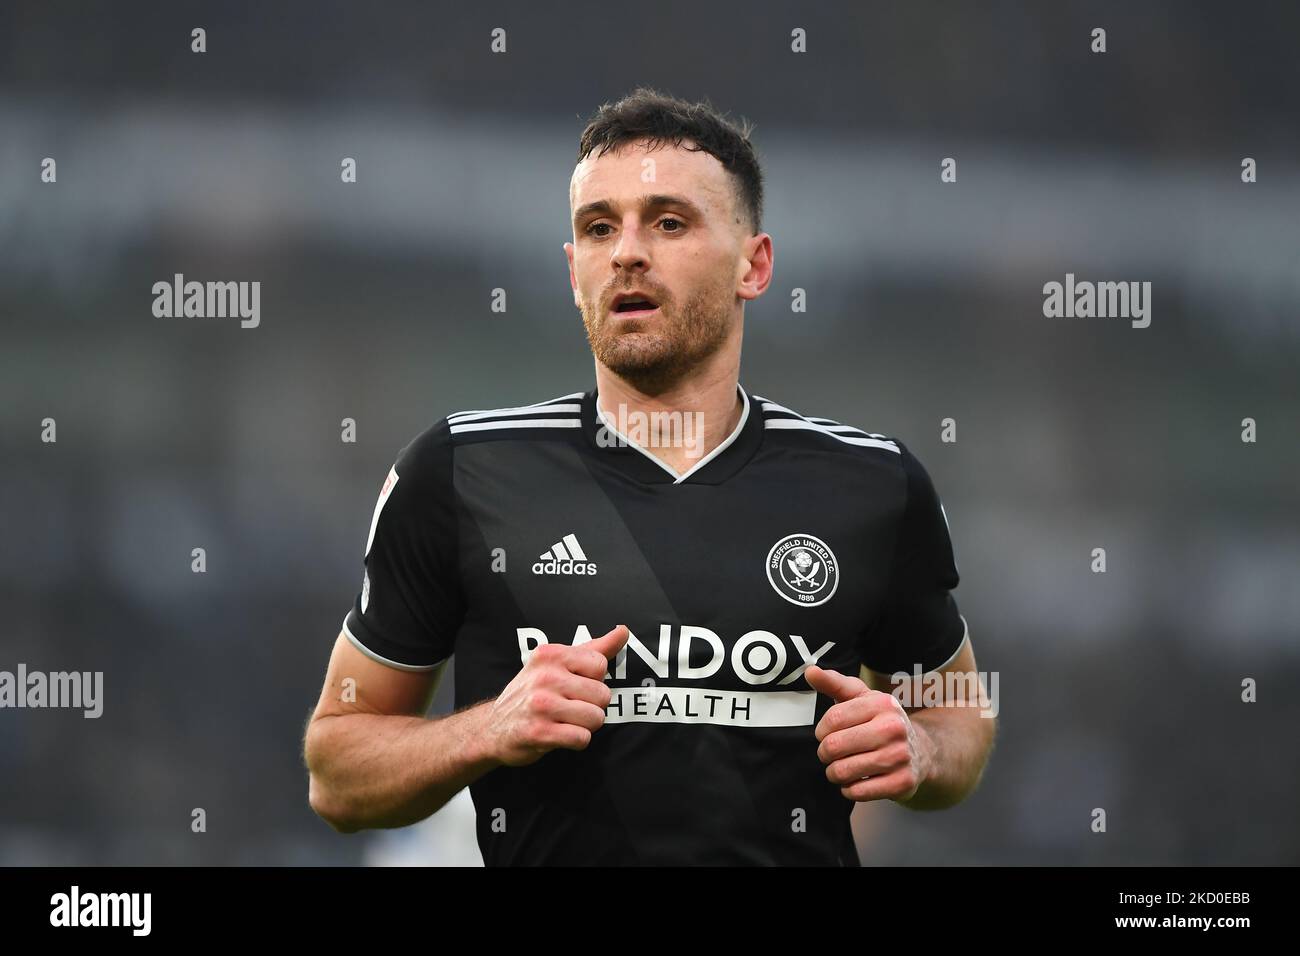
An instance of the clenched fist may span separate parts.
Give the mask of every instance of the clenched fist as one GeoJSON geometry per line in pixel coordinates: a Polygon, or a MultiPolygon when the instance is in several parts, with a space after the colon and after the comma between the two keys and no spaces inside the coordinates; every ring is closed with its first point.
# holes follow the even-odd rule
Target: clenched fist
{"type": "Polygon", "coordinates": [[[813,665],[807,668],[805,676],[812,688],[836,701],[825,713],[815,729],[815,735],[819,742],[818,756],[827,767],[826,776],[847,799],[860,802],[881,799],[908,800],[915,794],[925,775],[915,728],[901,703],[892,694],[872,690],[862,680],[813,665]]]}
{"type": "Polygon", "coordinates": [[[503,765],[517,767],[534,763],[552,749],[584,750],[590,743],[593,732],[602,727],[612,692],[604,681],[609,664],[627,642],[631,631],[620,624],[602,637],[579,645],[543,644],[535,649],[524,666],[489,707],[483,727],[490,753],[503,765]]]}

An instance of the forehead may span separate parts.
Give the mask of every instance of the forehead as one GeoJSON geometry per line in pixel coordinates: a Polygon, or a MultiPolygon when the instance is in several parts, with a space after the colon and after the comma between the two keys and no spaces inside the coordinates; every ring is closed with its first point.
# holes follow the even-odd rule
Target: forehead
{"type": "Polygon", "coordinates": [[[649,139],[633,143],[626,143],[601,155],[595,150],[576,165],[570,184],[570,209],[595,201],[626,202],[648,193],[673,193],[689,199],[708,211],[724,216],[733,208],[735,195],[730,175],[718,159],[705,151],[685,148],[694,144],[688,139],[679,147],[670,142],[651,146],[649,139]],[[648,177],[653,169],[653,179],[648,177]]]}

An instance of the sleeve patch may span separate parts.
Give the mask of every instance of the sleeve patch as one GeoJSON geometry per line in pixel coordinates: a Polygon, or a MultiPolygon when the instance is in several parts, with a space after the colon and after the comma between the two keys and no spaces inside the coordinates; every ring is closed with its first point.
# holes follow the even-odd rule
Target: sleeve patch
{"type": "Polygon", "coordinates": [[[394,465],[390,470],[381,490],[374,510],[367,540],[366,547],[363,557],[368,557],[373,542],[379,518],[385,504],[399,478],[394,465]]]}

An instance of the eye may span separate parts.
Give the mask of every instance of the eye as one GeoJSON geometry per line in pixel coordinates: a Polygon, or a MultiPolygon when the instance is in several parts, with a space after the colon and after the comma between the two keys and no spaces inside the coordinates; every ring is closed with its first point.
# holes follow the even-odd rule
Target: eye
{"type": "Polygon", "coordinates": [[[661,224],[674,223],[680,228],[667,229],[664,231],[673,232],[678,232],[686,225],[680,220],[673,217],[665,217],[661,222],[661,224]]]}
{"type": "Polygon", "coordinates": [[[594,229],[601,228],[611,228],[608,223],[598,222],[587,227],[585,231],[588,235],[592,235],[598,238],[606,235],[602,233],[598,235],[592,232],[594,229]]]}

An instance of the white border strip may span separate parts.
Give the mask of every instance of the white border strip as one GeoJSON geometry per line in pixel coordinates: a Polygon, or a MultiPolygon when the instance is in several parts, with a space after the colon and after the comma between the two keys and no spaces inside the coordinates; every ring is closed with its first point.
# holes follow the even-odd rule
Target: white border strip
{"type": "Polygon", "coordinates": [[[742,415],[733,432],[716,447],[685,472],[679,475],[663,461],[621,433],[607,417],[599,403],[599,397],[597,394],[596,407],[597,420],[617,436],[623,444],[629,445],[658,465],[674,478],[674,484],[680,484],[719,455],[736,440],[743,430],[750,413],[750,400],[744,389],[738,384],[737,388],[742,397],[743,403],[742,415]]]}
{"type": "Polygon", "coordinates": [[[963,638],[954,652],[945,662],[924,673],[933,673],[944,669],[953,662],[970,640],[968,624],[964,616],[959,613],[959,617],[963,620],[964,632],[963,638]]]}
{"type": "Polygon", "coordinates": [[[345,616],[342,629],[354,647],[369,658],[377,662],[399,670],[411,672],[427,672],[435,669],[445,662],[447,658],[430,665],[410,665],[397,662],[384,657],[366,647],[350,630],[347,625],[347,617],[345,616]]]}

